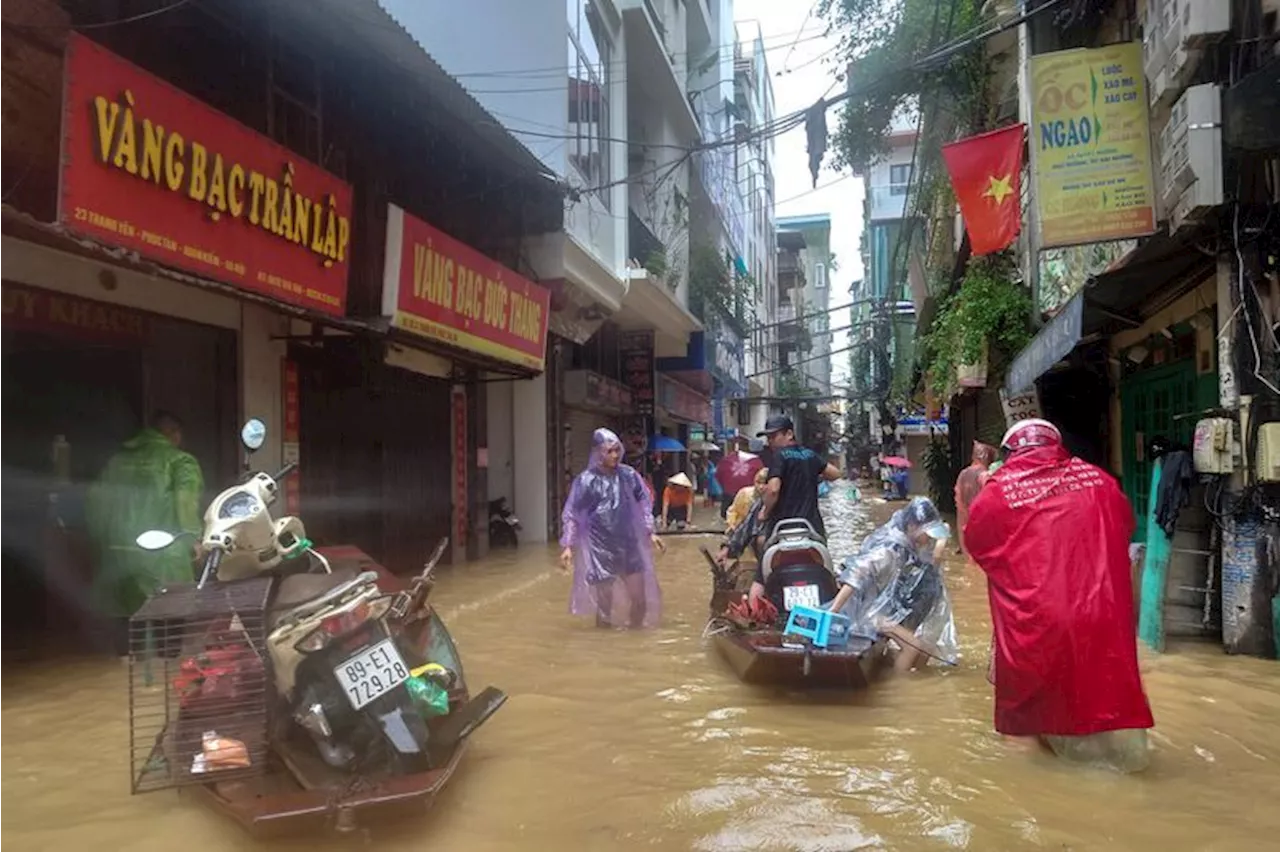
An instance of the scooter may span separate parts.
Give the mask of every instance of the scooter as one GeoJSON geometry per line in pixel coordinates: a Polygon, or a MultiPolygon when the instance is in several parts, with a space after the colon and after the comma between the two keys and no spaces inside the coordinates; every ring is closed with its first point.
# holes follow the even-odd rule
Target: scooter
{"type": "Polygon", "coordinates": [[[490,544],[494,547],[516,547],[518,543],[518,533],[522,528],[519,520],[509,508],[505,497],[500,497],[489,502],[489,522],[490,544]]]}
{"type": "MultiPolygon", "coordinates": [[[[410,608],[403,595],[386,594],[380,589],[378,572],[364,571],[350,578],[334,575],[328,559],[314,548],[300,519],[290,516],[272,519],[268,508],[278,494],[280,481],[297,469],[292,463],[274,476],[259,471],[218,495],[205,513],[201,542],[205,555],[197,590],[211,583],[231,583],[278,569],[282,563],[305,555],[325,573],[293,573],[276,584],[266,651],[278,700],[288,708],[288,717],[309,733],[326,764],[336,769],[354,769],[358,754],[363,765],[382,757],[382,763],[404,770],[428,763],[428,728],[406,685],[414,675],[397,640],[410,608]]],[[[261,421],[250,420],[242,431],[242,442],[249,453],[261,448],[267,431],[261,421]]],[[[178,536],[153,529],[138,536],[137,544],[148,551],[172,545],[178,536]]],[[[421,579],[426,581],[447,544],[442,540],[421,579]]],[[[430,661],[413,659],[420,666],[430,661]]]]}

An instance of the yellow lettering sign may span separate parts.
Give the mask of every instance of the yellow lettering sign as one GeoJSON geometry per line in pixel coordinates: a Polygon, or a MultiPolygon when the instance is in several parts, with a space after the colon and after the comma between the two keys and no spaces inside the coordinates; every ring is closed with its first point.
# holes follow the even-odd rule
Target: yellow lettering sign
{"type": "Polygon", "coordinates": [[[338,211],[336,199],[332,194],[315,199],[294,190],[294,165],[286,161],[278,178],[242,165],[230,157],[138,115],[134,95],[128,89],[113,101],[104,96],[94,96],[91,105],[95,156],[102,165],[128,173],[203,205],[215,221],[223,212],[319,255],[326,267],[345,262],[349,248],[350,220],[338,211]]]}

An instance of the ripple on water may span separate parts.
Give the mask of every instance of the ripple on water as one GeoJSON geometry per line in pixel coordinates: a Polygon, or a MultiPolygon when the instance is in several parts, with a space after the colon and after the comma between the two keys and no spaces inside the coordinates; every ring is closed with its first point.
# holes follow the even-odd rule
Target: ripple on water
{"type": "MultiPolygon", "coordinates": [[[[1214,646],[1184,646],[1144,658],[1144,680],[1158,723],[1152,769],[1139,779],[1074,768],[993,731],[991,689],[984,677],[991,632],[982,572],[950,559],[947,573],[963,654],[960,668],[880,681],[858,697],[817,697],[744,688],[702,644],[710,579],[696,540],[673,540],[656,566],[664,591],[664,624],[654,631],[602,632],[566,613],[569,580],[555,570],[555,548],[523,547],[481,563],[443,570],[433,597],[459,643],[471,685],[502,687],[512,699],[476,733],[462,770],[430,814],[376,834],[378,852],[569,850],[801,850],[805,852],[1068,849],[1078,852],[1149,849],[1171,852],[1268,848],[1280,834],[1280,814],[1266,807],[1280,757],[1280,679],[1274,662],[1226,657],[1214,646]]],[[[293,840],[257,845],[188,795],[130,796],[124,767],[128,738],[124,669],[113,661],[4,670],[4,834],[8,846],[33,852],[96,848],[152,852],[347,852],[347,839],[293,840]]],[[[894,506],[848,506],[838,488],[826,504],[834,554],[846,553],[894,506]]]]}

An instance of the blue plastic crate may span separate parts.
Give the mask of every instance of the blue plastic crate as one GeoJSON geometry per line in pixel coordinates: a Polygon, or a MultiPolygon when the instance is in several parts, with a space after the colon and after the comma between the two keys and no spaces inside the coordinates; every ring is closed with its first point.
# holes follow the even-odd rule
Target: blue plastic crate
{"type": "Polygon", "coordinates": [[[806,638],[817,648],[827,648],[832,645],[841,646],[848,642],[851,630],[851,620],[843,614],[827,610],[798,605],[791,610],[784,633],[786,635],[794,635],[806,638]]]}

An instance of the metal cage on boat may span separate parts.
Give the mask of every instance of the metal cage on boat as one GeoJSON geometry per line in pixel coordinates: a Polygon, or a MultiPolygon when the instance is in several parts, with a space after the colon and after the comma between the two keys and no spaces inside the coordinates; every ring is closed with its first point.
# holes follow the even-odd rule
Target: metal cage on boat
{"type": "Polygon", "coordinates": [[[129,621],[129,690],[131,787],[133,794],[263,775],[268,767],[268,664],[266,656],[267,607],[272,585],[271,577],[257,577],[241,581],[206,585],[176,584],[158,590],[129,621]]]}

